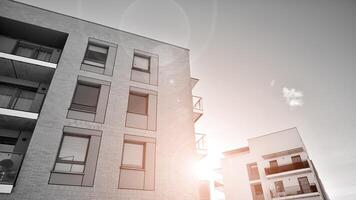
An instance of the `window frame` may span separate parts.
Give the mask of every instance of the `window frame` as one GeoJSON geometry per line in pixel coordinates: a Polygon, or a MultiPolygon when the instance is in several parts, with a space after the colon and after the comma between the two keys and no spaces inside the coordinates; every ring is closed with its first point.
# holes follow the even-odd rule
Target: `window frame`
{"type": "Polygon", "coordinates": [[[122,169],[137,170],[145,170],[145,166],[146,154],[145,156],[146,148],[146,142],[135,141],[131,140],[124,140],[123,147],[122,155],[121,164],[120,168],[122,169]],[[124,162],[125,150],[125,144],[129,144],[142,145],[142,157],[141,166],[135,165],[129,165],[122,163],[124,162]]]}
{"type": "Polygon", "coordinates": [[[138,92],[130,91],[129,94],[127,109],[127,112],[130,113],[137,114],[141,115],[148,116],[148,112],[149,108],[148,110],[149,102],[149,94],[142,93],[138,92]],[[130,111],[129,108],[130,103],[131,95],[142,97],[144,97],[146,99],[146,103],[145,108],[146,108],[144,113],[130,111]]]}
{"type": "MultiPolygon", "coordinates": [[[[105,69],[109,51],[109,46],[104,45],[95,43],[96,42],[91,42],[89,41],[86,48],[84,56],[82,63],[83,64],[90,65],[95,67],[99,67],[100,68],[105,69]],[[89,46],[93,46],[101,48],[105,48],[107,51],[105,55],[105,59],[104,61],[100,61],[88,58],[88,51],[90,51],[92,50],[89,50],[89,46]],[[87,63],[84,61],[86,61],[93,62],[91,63],[87,63]],[[97,65],[93,64],[93,63],[97,63],[97,65]],[[102,65],[104,66],[101,66],[102,65]]],[[[98,53],[100,53],[99,51],[98,53]]]]}
{"type": "Polygon", "coordinates": [[[150,73],[151,67],[151,56],[148,56],[137,53],[134,53],[132,61],[132,69],[134,70],[143,72],[150,73]],[[135,66],[135,57],[139,57],[145,59],[149,60],[148,61],[148,69],[143,69],[135,66]]]}
{"type": "Polygon", "coordinates": [[[74,174],[79,174],[84,175],[88,155],[88,151],[90,146],[90,142],[91,138],[90,135],[84,135],[80,134],[68,133],[64,132],[62,136],[61,140],[57,153],[55,162],[53,168],[51,172],[53,173],[57,173],[74,174]],[[85,157],[84,161],[66,161],[60,160],[59,156],[62,148],[63,142],[65,136],[75,137],[84,138],[88,139],[88,144],[87,144],[85,153],[85,157]],[[83,172],[74,172],[55,170],[55,168],[57,163],[69,164],[76,165],[83,165],[83,172]]]}
{"type": "Polygon", "coordinates": [[[96,111],[97,109],[100,96],[101,89],[101,85],[99,84],[88,83],[79,81],[77,81],[76,87],[74,91],[70,107],[70,110],[73,110],[81,112],[96,114],[96,111]],[[75,103],[74,102],[75,97],[78,89],[78,85],[83,85],[88,87],[97,88],[98,88],[98,95],[96,101],[95,106],[91,106],[75,103]],[[92,108],[96,108],[92,110],[94,111],[86,110],[82,109],[73,107],[73,104],[77,105],[92,108]]]}

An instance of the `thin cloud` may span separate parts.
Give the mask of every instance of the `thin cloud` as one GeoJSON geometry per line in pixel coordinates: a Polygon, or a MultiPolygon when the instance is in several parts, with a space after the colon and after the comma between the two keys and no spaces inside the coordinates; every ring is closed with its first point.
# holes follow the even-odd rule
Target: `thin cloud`
{"type": "Polygon", "coordinates": [[[283,96],[286,100],[286,103],[290,106],[292,107],[303,106],[304,102],[303,101],[303,95],[302,91],[297,91],[296,89],[292,88],[290,89],[286,87],[283,87],[283,96]]]}

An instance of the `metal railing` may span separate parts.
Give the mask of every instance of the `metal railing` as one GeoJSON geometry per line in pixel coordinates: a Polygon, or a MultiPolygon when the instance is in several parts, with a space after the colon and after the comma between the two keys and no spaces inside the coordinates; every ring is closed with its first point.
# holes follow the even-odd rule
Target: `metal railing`
{"type": "Polygon", "coordinates": [[[24,89],[7,85],[2,85],[0,82],[0,107],[15,110],[26,111],[28,112],[39,113],[44,99],[45,98],[45,94],[39,93],[34,92],[36,91],[28,90],[24,89]]]}
{"type": "Polygon", "coordinates": [[[302,190],[300,186],[294,186],[286,187],[285,186],[284,191],[277,192],[275,189],[271,190],[270,191],[272,198],[276,198],[281,197],[291,196],[303,194],[313,193],[318,192],[317,188],[315,184],[311,184],[309,188],[304,188],[304,190],[302,190]]]}
{"type": "Polygon", "coordinates": [[[22,163],[23,158],[23,154],[22,153],[4,152],[0,152],[0,184],[13,185],[14,185],[20,168],[22,163]]]}
{"type": "Polygon", "coordinates": [[[195,135],[195,139],[196,149],[199,150],[205,150],[203,151],[207,150],[207,147],[206,134],[196,133],[195,135]]]}
{"type": "Polygon", "coordinates": [[[193,97],[193,110],[203,111],[203,108],[202,97],[194,96],[193,97]]]}
{"type": "Polygon", "coordinates": [[[280,173],[294,170],[306,168],[309,168],[309,164],[308,161],[301,161],[303,162],[298,162],[290,164],[278,166],[276,167],[265,168],[265,172],[267,176],[268,175],[280,173]]]}

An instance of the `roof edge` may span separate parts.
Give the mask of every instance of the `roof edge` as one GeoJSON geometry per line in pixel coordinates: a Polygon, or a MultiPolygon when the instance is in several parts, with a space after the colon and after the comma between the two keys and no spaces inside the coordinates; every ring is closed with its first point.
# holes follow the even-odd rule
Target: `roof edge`
{"type": "Polygon", "coordinates": [[[9,0],[7,1],[12,2],[20,4],[34,8],[42,10],[48,12],[57,14],[63,16],[68,17],[81,21],[93,24],[107,28],[114,30],[123,32],[129,34],[130,34],[147,39],[168,45],[189,51],[191,50],[188,48],[177,45],[167,42],[145,36],[134,33],[116,28],[106,25],[98,23],[99,22],[94,22],[77,17],[76,17],[58,12],[51,10],[50,10],[36,6],[14,0],[9,0]]]}

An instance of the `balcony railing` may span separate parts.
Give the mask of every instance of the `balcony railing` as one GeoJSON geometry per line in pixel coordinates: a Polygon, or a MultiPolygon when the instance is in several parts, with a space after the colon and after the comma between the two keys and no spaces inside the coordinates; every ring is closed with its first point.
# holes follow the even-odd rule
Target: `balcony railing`
{"type": "Polygon", "coordinates": [[[24,88],[19,88],[14,86],[2,85],[0,83],[0,107],[3,108],[21,111],[23,111],[35,113],[39,113],[44,99],[45,98],[45,94],[41,93],[37,93],[36,91],[23,89],[24,88]]]}
{"type": "Polygon", "coordinates": [[[207,150],[206,134],[197,133],[195,134],[196,144],[196,149],[199,150],[207,150]]]}
{"type": "Polygon", "coordinates": [[[193,108],[194,110],[203,111],[202,97],[194,96],[193,97],[193,108]]]}
{"type": "Polygon", "coordinates": [[[279,173],[295,170],[306,168],[309,168],[309,164],[308,161],[304,161],[302,162],[298,162],[286,165],[283,165],[275,167],[265,168],[265,171],[266,175],[276,174],[279,173]]]}
{"type": "Polygon", "coordinates": [[[300,186],[295,186],[285,187],[283,192],[278,192],[275,190],[270,190],[270,191],[272,198],[275,198],[284,197],[297,195],[306,194],[318,192],[317,188],[315,184],[311,184],[309,188],[305,188],[302,190],[300,186]]]}
{"type": "Polygon", "coordinates": [[[55,68],[55,67],[58,62],[61,53],[61,49],[59,49],[43,45],[22,40],[11,38],[0,34],[0,41],[6,44],[0,48],[0,57],[8,59],[29,62],[35,64],[45,65],[46,66],[55,68]]]}
{"type": "Polygon", "coordinates": [[[3,185],[14,185],[23,159],[23,154],[19,153],[7,152],[0,152],[0,184],[3,185]]]}

